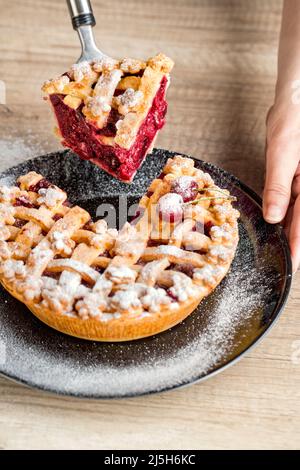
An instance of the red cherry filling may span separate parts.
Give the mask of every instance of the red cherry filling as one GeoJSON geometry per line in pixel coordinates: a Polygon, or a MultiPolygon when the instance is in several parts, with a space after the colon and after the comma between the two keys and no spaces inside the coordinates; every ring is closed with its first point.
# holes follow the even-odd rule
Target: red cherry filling
{"type": "Polygon", "coordinates": [[[92,224],[93,222],[91,218],[83,227],[83,230],[92,230],[92,224]]]}
{"type": "Polygon", "coordinates": [[[141,266],[145,266],[145,264],[147,264],[144,260],[140,259],[136,262],[136,264],[141,266]]]}
{"type": "Polygon", "coordinates": [[[159,213],[161,218],[166,221],[172,223],[182,220],[183,216],[183,199],[181,195],[173,193],[168,193],[160,198],[158,203],[159,213]]]}
{"type": "Polygon", "coordinates": [[[49,181],[44,178],[42,178],[39,182],[34,185],[33,185],[29,187],[29,191],[36,192],[37,194],[39,190],[42,189],[46,189],[53,186],[49,181]]]}
{"type": "Polygon", "coordinates": [[[210,237],[210,230],[214,224],[212,223],[214,222],[208,221],[204,224],[204,234],[209,237],[210,237]]]}
{"type": "Polygon", "coordinates": [[[19,219],[15,219],[14,226],[18,228],[22,228],[27,222],[26,220],[19,219]]]}
{"type": "Polygon", "coordinates": [[[104,143],[102,138],[109,136],[114,137],[116,133],[116,123],[119,119],[118,113],[112,110],[109,117],[107,125],[104,129],[99,129],[87,121],[82,113],[82,106],[75,110],[66,105],[63,100],[64,96],[60,94],[53,94],[49,96],[50,101],[54,109],[60,131],[63,137],[62,144],[70,148],[82,158],[91,161],[102,168],[109,173],[123,181],[130,182],[143,161],[150,148],[153,141],[158,132],[164,126],[167,107],[165,96],[168,83],[167,77],[163,77],[158,91],[152,103],[151,108],[142,123],[134,141],[130,149],[126,149],[117,145],[112,146],[104,143]]]}
{"type": "Polygon", "coordinates": [[[103,251],[104,252],[100,255],[103,257],[110,257],[110,254],[108,250],[107,250],[103,251]]]}
{"type": "Polygon", "coordinates": [[[72,207],[72,204],[67,200],[65,200],[62,205],[68,207],[72,207]]]}
{"type": "Polygon", "coordinates": [[[60,276],[60,273],[53,272],[45,270],[43,274],[43,276],[45,276],[53,279],[58,280],[60,276]]]}
{"type": "Polygon", "coordinates": [[[144,212],[144,209],[141,207],[139,207],[136,211],[134,215],[131,217],[130,222],[130,223],[134,225],[139,221],[142,216],[144,212]]]}
{"type": "Polygon", "coordinates": [[[163,245],[161,244],[163,243],[159,240],[157,240],[149,239],[147,243],[147,247],[155,247],[163,245]]]}
{"type": "Polygon", "coordinates": [[[102,274],[104,272],[104,268],[100,266],[93,266],[93,270],[94,268],[98,273],[102,274]]]}
{"type": "Polygon", "coordinates": [[[52,218],[55,222],[61,219],[63,216],[59,214],[55,214],[52,218]]]}
{"type": "Polygon", "coordinates": [[[166,291],[168,295],[173,301],[177,302],[178,300],[177,296],[176,296],[172,293],[171,289],[167,289],[167,291],[166,291]]]}
{"type": "Polygon", "coordinates": [[[204,234],[205,230],[205,226],[203,222],[201,221],[196,221],[195,227],[194,225],[192,232],[193,231],[194,231],[198,232],[202,234],[204,234]]]}
{"type": "Polygon", "coordinates": [[[191,177],[189,176],[182,176],[177,178],[172,182],[171,191],[173,193],[175,193],[181,196],[184,202],[188,202],[193,200],[197,197],[198,191],[198,186],[197,182],[191,177]]]}

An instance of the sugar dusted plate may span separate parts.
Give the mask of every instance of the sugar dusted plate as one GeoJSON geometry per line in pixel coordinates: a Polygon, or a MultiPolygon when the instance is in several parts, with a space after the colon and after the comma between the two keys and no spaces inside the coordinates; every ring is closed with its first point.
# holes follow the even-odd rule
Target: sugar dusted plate
{"type": "MultiPolygon", "coordinates": [[[[223,369],[237,360],[268,331],[278,317],[285,303],[291,285],[291,264],[288,246],[281,227],[267,225],[262,218],[259,197],[233,176],[214,166],[197,160],[196,165],[209,172],[218,185],[228,188],[238,199],[237,207],[241,213],[240,226],[240,241],[237,253],[229,274],[217,289],[181,324],[156,336],[128,343],[98,343],[81,340],[63,335],[42,324],[19,302],[0,288],[0,370],[2,374],[34,387],[62,394],[94,398],[107,398],[132,396],[168,390],[204,379],[223,369]]],[[[152,156],[148,158],[130,186],[113,179],[98,168],[67,151],[43,156],[12,168],[0,175],[0,184],[12,182],[18,176],[32,170],[39,172],[68,192],[70,200],[89,210],[94,217],[103,217],[109,213],[112,218],[111,222],[122,225],[127,216],[152,179],[159,174],[167,158],[175,155],[164,150],[155,150],[152,156]]]]}

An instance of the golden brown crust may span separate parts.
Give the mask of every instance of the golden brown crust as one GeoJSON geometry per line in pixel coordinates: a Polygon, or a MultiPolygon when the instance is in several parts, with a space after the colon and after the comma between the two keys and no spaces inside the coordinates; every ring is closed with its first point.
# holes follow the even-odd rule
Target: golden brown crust
{"type": "MultiPolygon", "coordinates": [[[[90,340],[107,342],[111,341],[118,342],[134,340],[157,334],[166,330],[174,326],[184,320],[197,306],[203,297],[199,298],[195,298],[193,302],[187,302],[180,310],[172,311],[168,309],[163,309],[158,313],[146,318],[134,316],[120,319],[115,319],[108,322],[99,322],[99,320],[90,318],[86,320],[76,317],[73,318],[65,315],[58,314],[52,310],[42,308],[38,305],[31,302],[25,304],[33,314],[44,323],[53,328],[68,335],[90,340]]],[[[0,282],[8,292],[22,302],[22,297],[17,295],[14,290],[10,290],[10,285],[2,281],[0,282]]]]}
{"type": "Polygon", "coordinates": [[[228,192],[217,187],[208,175],[195,168],[192,160],[178,156],[166,163],[163,177],[153,181],[147,194],[142,198],[140,206],[144,212],[135,225],[126,224],[119,232],[108,228],[104,221],[90,222],[90,215],[79,207],[69,207],[65,206],[66,193],[53,185],[36,190],[43,181],[43,177],[33,172],[19,178],[19,187],[0,187],[0,261],[0,283],[15,297],[27,305],[34,314],[48,325],[64,333],[83,338],[102,341],[126,341],[152,335],[169,328],[181,321],[218,285],[226,274],[234,256],[238,240],[237,211],[231,206],[231,197],[228,192]],[[198,192],[193,200],[179,206],[182,211],[183,221],[168,221],[163,217],[165,208],[174,207],[173,202],[181,198],[173,190],[175,183],[183,189],[192,181],[197,184],[198,192]],[[198,232],[195,228],[198,223],[210,225],[210,236],[198,232]],[[17,220],[25,220],[25,226],[18,228],[17,220]],[[20,201],[26,205],[15,205],[20,201]]]}

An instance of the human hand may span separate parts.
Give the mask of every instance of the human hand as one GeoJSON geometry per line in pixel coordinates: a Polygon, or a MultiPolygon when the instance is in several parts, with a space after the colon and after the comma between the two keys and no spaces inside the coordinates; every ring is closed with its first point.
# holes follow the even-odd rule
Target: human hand
{"type": "Polygon", "coordinates": [[[266,175],[263,202],[263,211],[265,219],[271,223],[283,222],[290,246],[294,272],[298,269],[300,262],[300,56],[299,52],[300,34],[300,0],[284,0],[283,4],[282,19],[278,56],[278,72],[274,104],[268,114],[267,119],[266,175]]]}
{"type": "Polygon", "coordinates": [[[291,251],[293,266],[293,272],[296,272],[300,264],[300,103],[293,102],[291,90],[281,95],[270,110],[267,117],[267,136],[266,159],[266,176],[263,200],[263,211],[265,220],[270,223],[274,223],[283,222],[285,230],[289,243],[291,251]]]}

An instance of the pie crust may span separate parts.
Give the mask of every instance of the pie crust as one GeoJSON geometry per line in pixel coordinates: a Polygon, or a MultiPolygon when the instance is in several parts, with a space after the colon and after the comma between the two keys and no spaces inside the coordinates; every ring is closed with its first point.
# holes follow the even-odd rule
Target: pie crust
{"type": "Polygon", "coordinates": [[[31,172],[19,178],[17,187],[0,186],[0,280],[5,289],[22,302],[44,323],[66,334],[91,340],[104,341],[122,341],[138,339],[158,333],[175,325],[188,316],[197,306],[202,299],[210,294],[226,275],[235,254],[238,241],[238,211],[232,207],[233,198],[228,191],[216,186],[210,175],[196,168],[192,159],[177,156],[168,160],[161,175],[151,183],[147,193],[141,198],[136,216],[130,223],[126,223],[119,231],[109,228],[104,220],[92,221],[88,212],[77,206],[72,207],[68,201],[66,193],[35,172],[31,172]]]}

